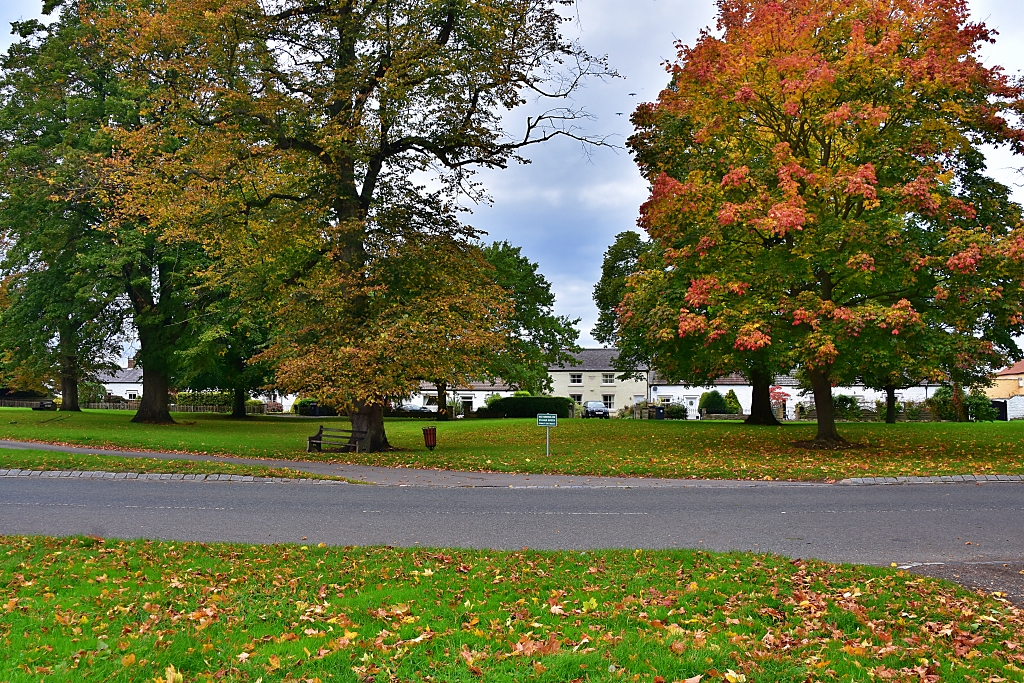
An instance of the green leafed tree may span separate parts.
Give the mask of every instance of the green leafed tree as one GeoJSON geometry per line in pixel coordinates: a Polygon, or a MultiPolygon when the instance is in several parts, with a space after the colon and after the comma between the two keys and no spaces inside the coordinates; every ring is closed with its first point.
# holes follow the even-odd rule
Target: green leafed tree
{"type": "Polygon", "coordinates": [[[508,347],[495,355],[489,365],[490,374],[503,380],[512,386],[535,394],[541,394],[550,388],[549,366],[572,362],[580,349],[577,343],[579,333],[576,327],[580,320],[554,314],[555,299],[550,283],[539,271],[539,266],[523,255],[520,247],[515,247],[507,242],[496,242],[483,248],[483,256],[493,269],[491,276],[496,284],[504,290],[512,304],[512,313],[504,320],[510,341],[508,347]]]}
{"type": "Polygon", "coordinates": [[[98,370],[112,366],[119,354],[127,311],[119,278],[107,270],[104,256],[109,240],[103,229],[102,213],[90,198],[89,190],[97,181],[89,159],[110,146],[100,123],[107,110],[103,103],[103,76],[92,71],[77,52],[78,44],[84,34],[76,13],[70,8],[52,25],[30,20],[13,24],[19,38],[0,59],[0,233],[4,238],[0,335],[7,375],[19,383],[54,386],[62,395],[61,410],[79,411],[78,388],[98,370]]]}

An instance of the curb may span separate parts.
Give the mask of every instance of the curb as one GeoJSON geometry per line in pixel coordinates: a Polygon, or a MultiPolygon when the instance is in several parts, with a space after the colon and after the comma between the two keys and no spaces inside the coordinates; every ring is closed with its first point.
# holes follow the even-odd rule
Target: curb
{"type": "Polygon", "coordinates": [[[1024,475],[953,475],[951,476],[937,476],[921,477],[913,476],[852,478],[839,481],[836,485],[853,486],[912,484],[945,484],[982,482],[1005,483],[1019,483],[1024,481],[1024,475]]]}
{"type": "MultiPolygon", "coordinates": [[[[146,473],[95,471],[51,471],[8,469],[0,469],[0,478],[30,477],[37,478],[61,478],[115,480],[223,482],[248,483],[295,483],[319,485],[352,485],[349,481],[306,478],[256,477],[251,475],[146,473]]],[[[833,486],[868,486],[932,484],[987,483],[1024,483],[1024,475],[954,475],[922,477],[913,476],[852,478],[834,482],[833,486]]],[[[603,486],[571,485],[539,486],[531,485],[507,487],[519,489],[550,488],[577,489],[584,488],[640,488],[628,485],[603,486]]],[[[682,487],[699,487],[703,485],[716,485],[725,483],[718,480],[684,480],[682,487]]],[[[775,485],[796,486],[829,486],[820,482],[770,482],[775,485]]],[[[769,482],[728,482],[736,486],[763,486],[769,482]]],[[[409,484],[377,484],[375,485],[409,487],[409,484]]],[[[467,486],[471,488],[482,488],[479,486],[467,486]]]]}
{"type": "Polygon", "coordinates": [[[182,474],[88,471],[49,471],[10,469],[0,469],[0,477],[9,478],[19,477],[93,479],[153,481],[193,481],[198,482],[207,481],[249,483],[297,483],[321,485],[350,485],[347,481],[304,478],[256,477],[249,475],[205,474],[182,474]]]}

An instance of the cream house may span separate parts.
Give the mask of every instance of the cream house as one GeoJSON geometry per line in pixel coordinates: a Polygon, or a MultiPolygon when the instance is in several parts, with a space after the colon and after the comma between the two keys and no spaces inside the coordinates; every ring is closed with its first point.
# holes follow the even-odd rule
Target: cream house
{"type": "Polygon", "coordinates": [[[1013,365],[1002,370],[995,375],[993,385],[987,389],[986,393],[990,399],[1006,399],[1018,396],[1024,396],[1024,361],[1019,361],[1013,365]]]}
{"type": "Polygon", "coordinates": [[[622,380],[618,379],[619,372],[615,368],[613,364],[618,354],[617,349],[585,349],[576,355],[576,362],[548,368],[552,382],[551,395],[569,397],[579,403],[590,401],[600,401],[611,410],[617,410],[629,407],[648,398],[648,381],[634,379],[622,380]]]}

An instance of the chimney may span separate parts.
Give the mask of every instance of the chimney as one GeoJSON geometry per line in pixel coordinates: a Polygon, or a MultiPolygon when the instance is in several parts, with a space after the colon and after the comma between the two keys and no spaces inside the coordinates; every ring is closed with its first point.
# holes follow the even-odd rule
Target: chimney
{"type": "Polygon", "coordinates": [[[135,365],[135,360],[133,357],[132,359],[128,359],[127,364],[127,368],[129,369],[133,369],[135,365]]]}

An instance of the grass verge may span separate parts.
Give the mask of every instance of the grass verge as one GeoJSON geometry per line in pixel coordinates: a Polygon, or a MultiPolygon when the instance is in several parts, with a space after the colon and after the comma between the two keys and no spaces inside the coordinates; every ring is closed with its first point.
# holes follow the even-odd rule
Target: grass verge
{"type": "Polygon", "coordinates": [[[269,467],[186,460],[165,460],[150,458],[70,454],[56,452],[0,449],[0,469],[12,469],[54,471],[94,471],[117,472],[194,474],[223,474],[262,477],[301,478],[348,481],[352,483],[366,483],[337,477],[314,474],[284,467],[269,467]]]}
{"type": "Polygon", "coordinates": [[[753,554],[714,554],[697,551],[508,552],[226,545],[137,541],[0,537],[0,646],[5,655],[0,676],[5,683],[48,681],[375,681],[645,681],[809,681],[872,680],[905,683],[1021,681],[1024,673],[1024,614],[1003,600],[968,593],[954,585],[888,569],[834,565],[753,554]]]}
{"type": "MultiPolygon", "coordinates": [[[[806,450],[793,444],[814,437],[814,425],[796,424],[773,428],[747,426],[730,422],[595,420],[562,420],[552,432],[552,456],[544,456],[544,430],[530,420],[461,420],[440,424],[418,420],[388,420],[387,431],[395,452],[372,454],[324,454],[320,459],[379,466],[584,475],[758,479],[833,480],[861,476],[924,476],[966,474],[1024,474],[1024,422],[966,424],[944,423],[852,423],[839,425],[841,434],[864,447],[840,452],[806,450]],[[431,453],[423,446],[421,427],[437,425],[439,447],[431,453]]],[[[22,409],[1,409],[0,437],[92,446],[304,460],[306,437],[316,432],[318,426],[348,421],[337,418],[305,419],[267,416],[239,422],[219,415],[178,414],[179,425],[157,426],[130,423],[131,414],[123,411],[87,411],[80,414],[40,413],[22,409]]]]}

